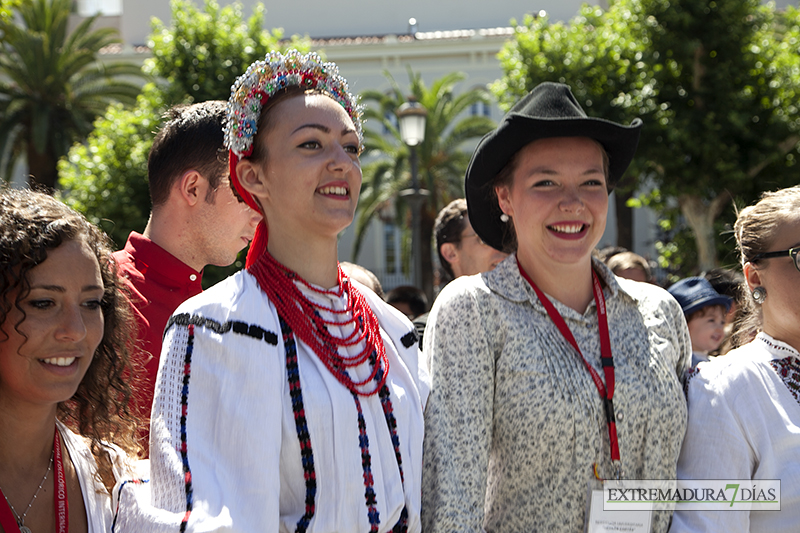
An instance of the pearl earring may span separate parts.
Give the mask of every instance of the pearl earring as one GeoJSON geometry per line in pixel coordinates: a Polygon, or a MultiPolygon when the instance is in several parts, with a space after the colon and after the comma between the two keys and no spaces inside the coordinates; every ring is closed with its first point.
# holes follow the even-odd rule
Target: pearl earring
{"type": "Polygon", "coordinates": [[[500,220],[505,223],[506,223],[509,221],[509,217],[507,214],[503,213],[500,216],[500,220]]]}

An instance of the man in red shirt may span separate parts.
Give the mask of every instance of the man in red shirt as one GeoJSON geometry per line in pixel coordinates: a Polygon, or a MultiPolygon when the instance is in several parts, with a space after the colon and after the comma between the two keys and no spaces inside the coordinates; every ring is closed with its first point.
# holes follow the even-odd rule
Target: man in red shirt
{"type": "Polygon", "coordinates": [[[148,161],[148,176],[152,207],[150,218],[143,234],[131,232],[125,248],[112,254],[129,291],[138,325],[138,337],[134,357],[144,370],[135,392],[134,409],[139,416],[149,420],[161,348],[162,335],[169,317],[183,301],[201,292],[202,270],[206,265],[227,266],[234,262],[239,251],[247,246],[261,217],[233,194],[229,181],[227,152],[224,148],[222,127],[226,108],[225,101],[210,101],[192,105],[174,107],[166,115],[167,120],[153,142],[148,161]]]}

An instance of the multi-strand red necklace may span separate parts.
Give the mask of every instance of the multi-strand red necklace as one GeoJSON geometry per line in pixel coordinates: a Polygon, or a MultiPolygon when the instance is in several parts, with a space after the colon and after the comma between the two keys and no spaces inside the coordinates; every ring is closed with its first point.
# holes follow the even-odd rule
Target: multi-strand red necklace
{"type": "Polygon", "coordinates": [[[276,261],[265,249],[262,254],[248,267],[248,271],[255,277],[261,288],[297,337],[309,346],[330,372],[353,393],[362,396],[370,396],[378,393],[385,383],[389,368],[389,364],[380,332],[378,320],[362,295],[350,282],[339,267],[337,289],[325,290],[314,287],[293,271],[276,261]],[[345,309],[338,310],[316,304],[304,295],[296,283],[301,284],[316,293],[339,298],[346,294],[347,304],[345,309]],[[367,362],[373,352],[376,356],[370,375],[361,381],[354,381],[346,370],[367,362]],[[363,342],[364,349],[352,356],[342,356],[337,348],[345,348],[358,345],[363,342]],[[353,332],[343,337],[337,337],[329,331],[328,326],[340,327],[346,330],[352,324],[353,332]],[[331,313],[336,319],[330,320],[322,319],[322,312],[331,313]],[[373,386],[367,387],[372,382],[373,386]]]}

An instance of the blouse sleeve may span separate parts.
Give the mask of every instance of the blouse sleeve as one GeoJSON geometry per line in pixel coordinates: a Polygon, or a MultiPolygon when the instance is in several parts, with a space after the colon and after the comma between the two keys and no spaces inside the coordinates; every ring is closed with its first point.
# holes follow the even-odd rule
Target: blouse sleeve
{"type": "Polygon", "coordinates": [[[424,340],[425,350],[430,358],[432,390],[425,413],[425,432],[423,452],[422,522],[425,533],[452,532],[482,532],[492,427],[495,363],[489,340],[475,297],[466,290],[456,290],[466,285],[454,283],[449,285],[437,299],[428,321],[424,340]]]}
{"type": "MultiPolygon", "coordinates": [[[[678,479],[752,479],[755,460],[751,445],[743,431],[742,423],[731,403],[732,398],[718,390],[713,381],[707,380],[700,373],[691,378],[688,385],[688,426],[678,463],[678,479]]],[[[749,513],[743,511],[679,511],[674,514],[671,532],[705,532],[722,531],[733,533],[750,531],[749,513]]]]}
{"type": "MultiPolygon", "coordinates": [[[[130,482],[121,486],[115,497],[119,500],[116,531],[176,532],[181,531],[228,532],[279,531],[279,465],[281,422],[283,385],[283,368],[277,355],[279,338],[274,331],[241,322],[217,322],[198,312],[175,315],[165,337],[156,387],[151,424],[151,477],[149,483],[130,482]]],[[[263,318],[263,312],[243,315],[263,318]]]]}
{"type": "Polygon", "coordinates": [[[677,352],[679,355],[675,364],[675,369],[681,384],[685,384],[685,380],[686,374],[691,365],[691,359],[692,351],[691,338],[683,312],[678,303],[672,301],[673,318],[671,322],[675,330],[675,335],[677,346],[677,352]]]}

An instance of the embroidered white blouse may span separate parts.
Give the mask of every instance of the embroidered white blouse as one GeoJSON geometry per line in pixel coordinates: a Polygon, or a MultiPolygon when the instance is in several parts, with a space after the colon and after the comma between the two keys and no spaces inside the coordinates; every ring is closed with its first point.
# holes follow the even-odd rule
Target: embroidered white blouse
{"type": "MultiPolygon", "coordinates": [[[[265,531],[352,532],[389,531],[407,515],[408,532],[420,532],[420,494],[423,426],[422,411],[430,387],[425,369],[419,367],[419,351],[412,323],[362,285],[357,286],[377,316],[390,365],[387,381],[389,403],[383,404],[379,395],[355,398],[302,342],[284,342],[277,312],[249,273],[241,272],[179,306],[168,324],[157,382],[151,429],[151,486],[129,484],[121,489],[117,531],[175,531],[184,520],[188,531],[260,532],[265,531]]],[[[326,308],[346,309],[346,298],[320,294],[298,284],[307,296],[326,308]]],[[[354,372],[359,380],[368,377],[370,368],[366,362],[354,372]]],[[[341,321],[342,317],[323,310],[323,319],[341,321]]],[[[359,345],[348,348],[350,354],[360,353],[359,345]]],[[[339,337],[341,327],[328,326],[339,337]]]]}
{"type": "MultiPolygon", "coordinates": [[[[459,532],[583,531],[588,484],[593,477],[592,465],[596,463],[603,478],[612,475],[608,429],[602,400],[579,356],[562,336],[533,291],[520,274],[514,254],[489,273],[454,280],[439,295],[430,314],[424,338],[425,351],[430,360],[433,388],[426,412],[423,478],[423,528],[426,533],[459,532]]],[[[686,407],[681,380],[690,360],[691,344],[682,309],[667,292],[655,286],[618,278],[598,261],[593,265],[606,284],[605,295],[616,380],[614,403],[624,479],[673,479],[686,424],[686,407]]],[[[593,301],[582,315],[554,300],[587,360],[602,377],[596,307],[593,301]]],[[[668,528],[668,513],[656,514],[652,531],[661,532],[668,528]]]]}
{"type": "Polygon", "coordinates": [[[765,533],[796,532],[800,527],[800,354],[792,347],[761,332],[752,342],[699,366],[688,382],[689,423],[678,466],[678,476],[682,479],[781,479],[781,511],[737,511],[715,512],[687,511],[675,513],[671,532],[758,532],[765,533]]]}

